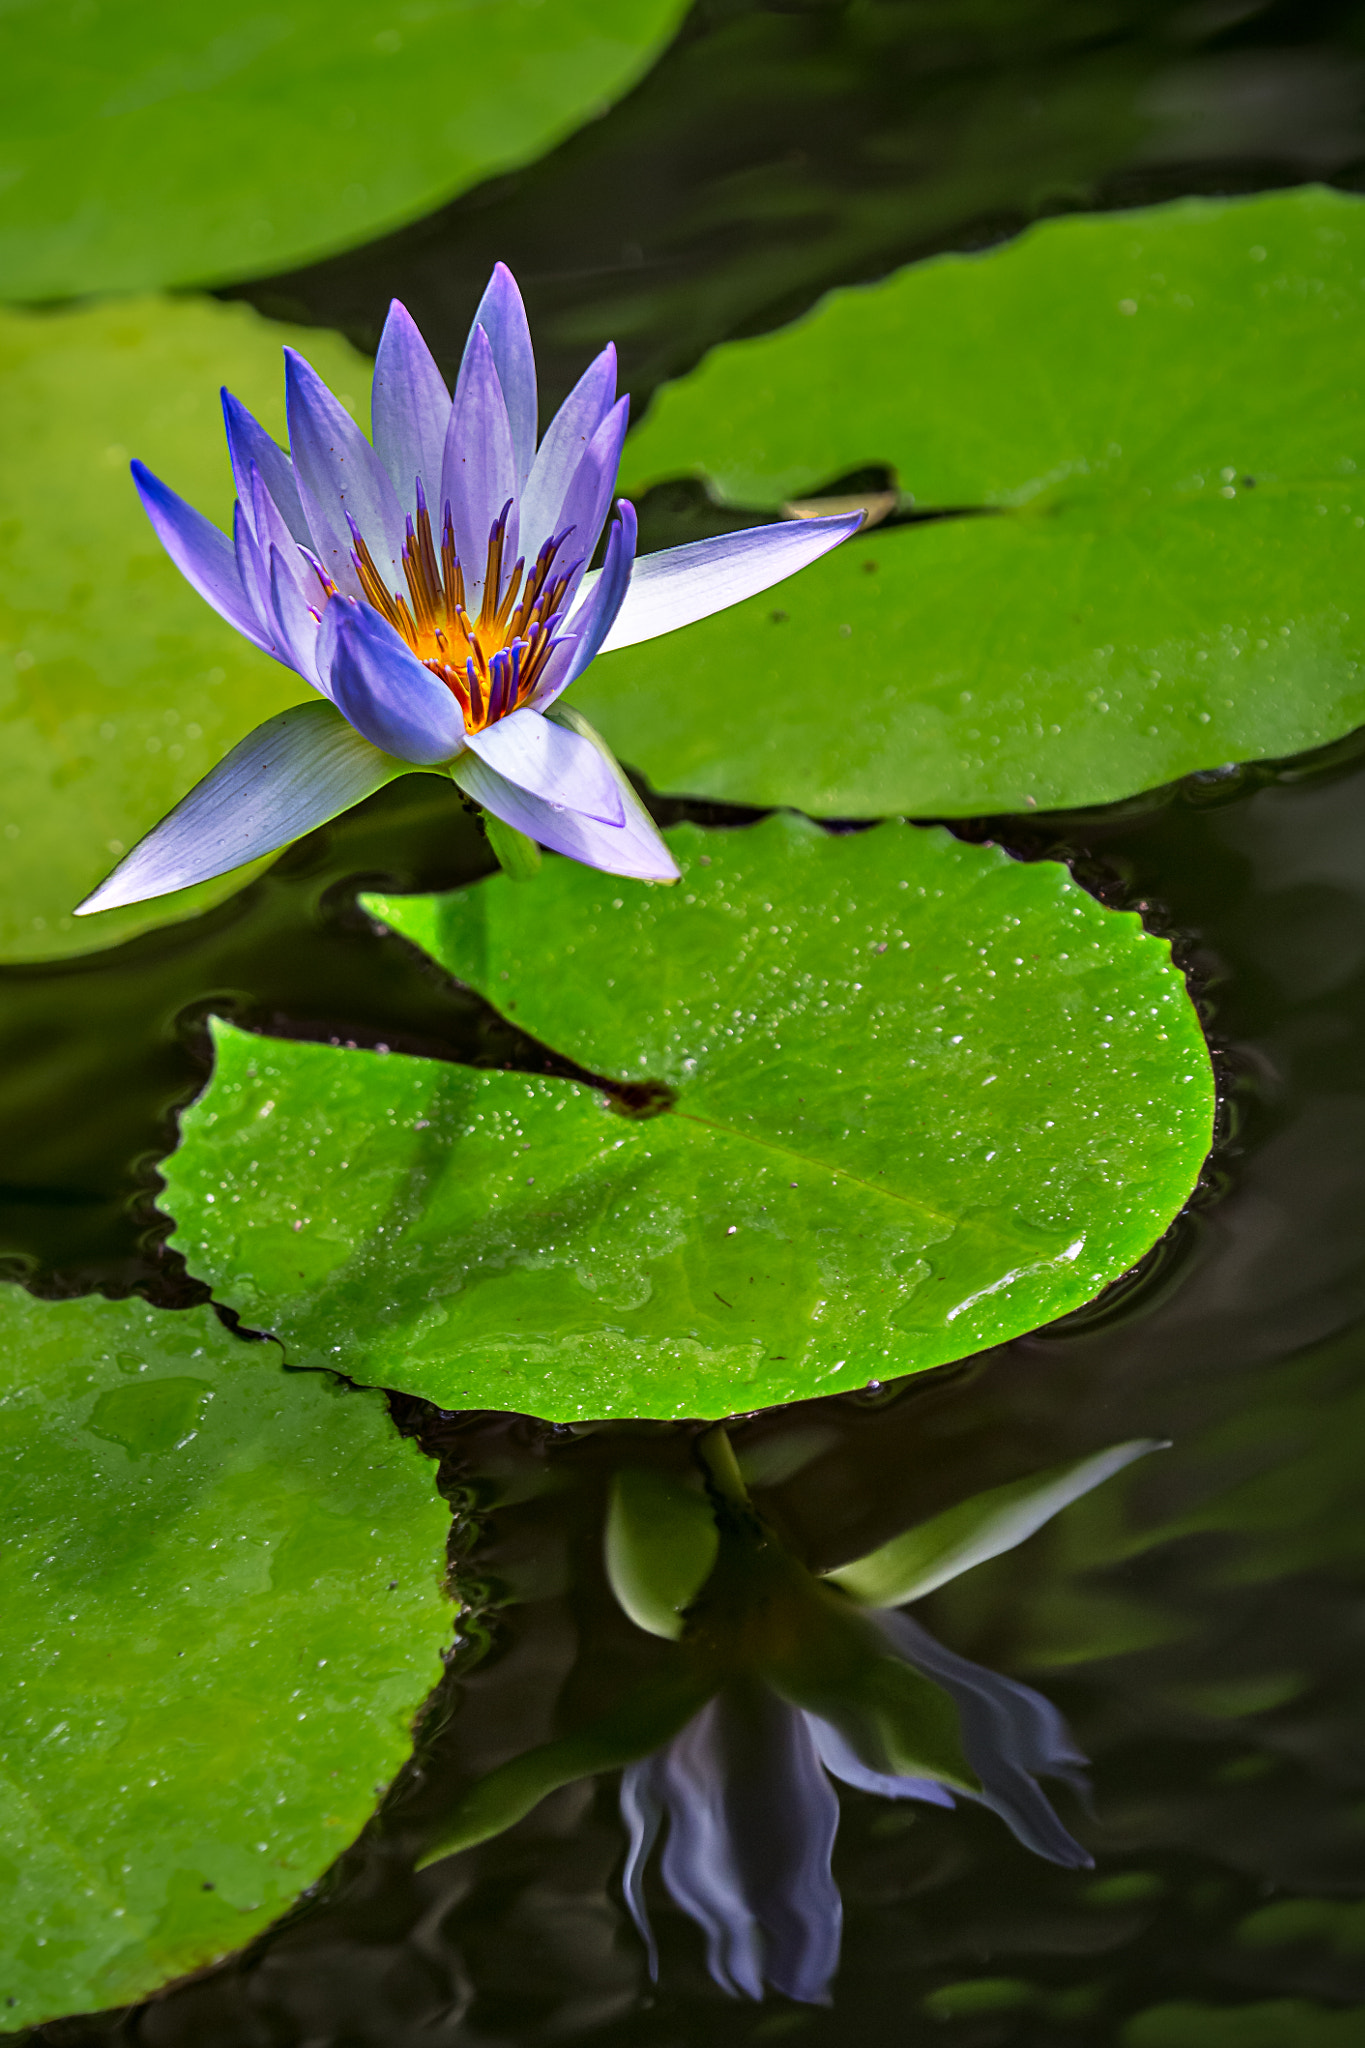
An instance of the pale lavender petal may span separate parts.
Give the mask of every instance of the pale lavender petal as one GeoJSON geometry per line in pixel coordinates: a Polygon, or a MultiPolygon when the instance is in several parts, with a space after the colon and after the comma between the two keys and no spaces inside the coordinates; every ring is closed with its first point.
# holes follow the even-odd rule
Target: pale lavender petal
{"type": "Polygon", "coordinates": [[[563,529],[559,516],[567,491],[596,432],[616,403],[617,361],[615,347],[609,344],[586,370],[553,419],[539,448],[521,499],[521,545],[531,561],[545,542],[563,529]]]}
{"type": "Polygon", "coordinates": [[[1039,1774],[1059,1779],[1081,1792],[1086,1791],[1085,1762],[1063,1717],[1051,1703],[1033,1689],[952,1653],[907,1615],[891,1610],[865,1610],[900,1655],[943,1687],[958,1706],[964,1752],[983,1788],[981,1801],[998,1814],[1027,1848],[1071,1869],[1091,1867],[1093,1858],[1066,1830],[1036,1780],[1039,1774]]]}
{"type": "Polygon", "coordinates": [[[325,609],[318,638],[317,663],[333,702],[364,737],[385,752],[411,764],[429,766],[448,761],[464,743],[463,715],[454,694],[418,661],[395,630],[369,605],[336,598],[325,609]]]}
{"type": "Polygon", "coordinates": [[[448,502],[452,511],[456,549],[463,570],[467,607],[474,611],[484,583],[490,530],[508,502],[512,501],[504,564],[510,567],[517,548],[516,467],[508,414],[487,334],[475,327],[460,372],[444,450],[441,487],[442,507],[448,502]]]}
{"type": "Polygon", "coordinates": [[[543,711],[585,671],[600,649],[626,594],[634,561],[638,519],[631,501],[622,498],[617,505],[617,515],[609,535],[603,569],[596,581],[590,599],[575,614],[576,631],[568,658],[560,664],[548,663],[542,683],[532,701],[543,711]]]}
{"type": "Polygon", "coordinates": [[[292,454],[300,498],[321,566],[339,590],[354,596],[362,594],[353,561],[353,541],[348,515],[368,545],[378,571],[394,590],[404,588],[400,560],[406,529],[393,484],[375,452],[353,420],[305,360],[292,349],[286,348],[286,406],[292,454]]]}
{"type": "Polygon", "coordinates": [[[595,747],[570,729],[547,720],[536,710],[524,707],[478,732],[468,733],[466,743],[474,754],[510,782],[558,809],[569,810],[612,827],[623,826],[626,813],[617,780],[595,747]]]}
{"type": "MultiPolygon", "coordinates": [[[[751,597],[801,570],[856,531],[863,517],[861,512],[836,517],[786,521],[687,544],[637,558],[629,590],[601,652],[608,653],[668,633],[751,597]]],[[[586,583],[580,604],[586,601],[586,583]]]]}
{"type": "Polygon", "coordinates": [[[372,410],[374,446],[391,479],[401,508],[407,513],[415,508],[415,479],[421,478],[429,503],[439,494],[445,440],[451,412],[451,397],[439,370],[414,321],[399,301],[392,301],[378,348],[373,381],[372,410]]]}
{"type": "Polygon", "coordinates": [[[160,896],[221,875],[284,846],[347,809],[405,771],[404,764],[387,757],[361,737],[330,704],[318,698],[274,716],[246,737],[152,830],[76,910],[82,916],[160,896]]]}
{"type": "Polygon", "coordinates": [[[250,508],[251,489],[250,474],[253,463],[260,473],[271,496],[293,539],[301,544],[311,545],[311,538],[300,500],[291,460],[247,410],[225,387],[220,393],[237,495],[250,508]]]}
{"type": "Polygon", "coordinates": [[[520,291],[510,270],[500,261],[495,267],[474,319],[465,353],[467,357],[477,330],[481,327],[486,335],[508,413],[515,460],[518,493],[527,480],[536,452],[538,413],[535,361],[528,321],[520,291]]]}
{"type": "Polygon", "coordinates": [[[568,531],[557,562],[561,565],[577,562],[580,566],[569,587],[568,599],[571,603],[594,551],[611,502],[620,463],[621,450],[628,423],[629,398],[622,398],[598,427],[580,461],[563,499],[557,531],[568,531]]]}
{"type": "Polygon", "coordinates": [[[863,1763],[845,1737],[830,1723],[808,1712],[806,1719],[818,1755],[827,1771],[852,1787],[892,1799],[911,1799],[952,1809],[955,1804],[952,1794],[937,1781],[874,1771],[863,1763]]]}
{"type": "Polygon", "coordinates": [[[546,848],[607,872],[644,880],[673,881],[678,878],[677,866],[632,792],[621,791],[627,819],[623,826],[607,826],[576,812],[558,809],[507,780],[467,748],[452,765],[451,773],[458,786],[501,819],[546,848]]]}
{"type": "Polygon", "coordinates": [[[206,518],[157,479],[140,461],[133,461],[130,469],[144,509],[163,547],[187,581],[239,632],[264,652],[272,651],[239,572],[233,543],[206,518]]]}

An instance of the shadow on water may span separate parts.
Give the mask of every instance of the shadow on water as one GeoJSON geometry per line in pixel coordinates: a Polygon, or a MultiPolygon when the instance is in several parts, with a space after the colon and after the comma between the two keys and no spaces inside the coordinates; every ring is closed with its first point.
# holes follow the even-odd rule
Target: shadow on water
{"type": "MultiPolygon", "coordinates": [[[[951,2043],[953,2048],[1353,2048],[1365,2039],[1365,1615],[1359,1481],[1365,1408],[1365,748],[1357,740],[1313,761],[1200,778],[1107,813],[955,825],[1028,857],[1067,857],[1084,883],[1177,939],[1230,1087],[1215,1182],[1141,1271],[1087,1310],[1011,1345],[899,1385],[743,1419],[733,1437],[760,1515],[799,1566],[825,1571],[969,1496],[1133,1436],[1171,1440],[1020,1545],[919,1601],[914,1618],[950,1651],[1043,1693],[1091,1760],[1093,1812],[1063,1786],[1056,1809],[1097,1865],[1073,1870],[1032,1855],[991,1812],[843,1791],[833,1866],[845,1919],[834,2005],[728,2000],[707,1972],[702,1934],[651,1863],[643,1892],[661,1958],[656,1986],[623,1898],[619,1772],[575,1777],[502,1835],[415,1875],[413,1864],[470,1783],[511,1755],[642,1697],[668,1648],[627,1621],[604,1576],[602,1534],[610,1477],[622,1459],[691,1470],[692,1435],[666,1424],[554,1429],[512,1416],[443,1414],[395,1396],[395,1417],[441,1465],[464,1609],[461,1641],[409,1769],[364,1838],[283,1925],[220,1970],[127,2014],[49,2023],[32,2038],[64,2048],[111,2038],[161,2048],[383,2048],[592,2039],[608,2048],[741,2043],[951,2043]]],[[[827,290],[940,248],[980,246],[1043,212],[1355,175],[1364,157],[1365,21],[1345,4],[920,5],[918,0],[712,1],[624,105],[535,165],[351,256],[239,290],[266,311],[341,326],[367,346],[397,291],[452,363],[490,261],[506,257],[525,281],[552,401],[599,343],[615,336],[638,401],[722,337],[776,325],[827,290]]],[[[208,1012],[267,1031],[544,1072],[560,1063],[355,910],[355,888],[446,889],[489,872],[487,848],[448,787],[412,777],[293,850],[265,877],[208,916],[85,962],[0,972],[0,1256],[41,1293],[139,1290],[168,1308],[202,1298],[156,1214],[157,1164],[206,1072],[208,1012]]],[[[732,518],[672,485],[648,509],[654,546],[732,518]]],[[[739,824],[752,814],[662,802],[657,815],[739,824]]]]}

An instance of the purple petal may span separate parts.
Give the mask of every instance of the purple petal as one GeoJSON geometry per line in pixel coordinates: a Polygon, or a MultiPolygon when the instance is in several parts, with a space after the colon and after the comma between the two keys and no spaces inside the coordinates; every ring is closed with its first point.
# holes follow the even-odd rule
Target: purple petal
{"type": "Polygon", "coordinates": [[[631,501],[621,498],[609,537],[602,572],[595,582],[591,595],[575,614],[575,633],[567,661],[552,667],[548,666],[543,683],[532,701],[543,711],[587,668],[600,649],[625,597],[635,556],[637,517],[631,501]]]}
{"type": "Polygon", "coordinates": [[[233,543],[206,518],[157,479],[140,461],[134,461],[130,468],[142,505],[163,547],[187,581],[240,633],[264,652],[273,652],[240,576],[233,543]]]}
{"type": "Polygon", "coordinates": [[[270,595],[268,565],[256,543],[249,514],[239,498],[234,504],[233,549],[238,578],[251,606],[269,652],[279,660],[280,650],[274,622],[270,595]]]}
{"type": "Polygon", "coordinates": [[[292,462],[247,410],[225,387],[221,397],[236,490],[240,500],[250,508],[251,491],[250,474],[253,464],[259,472],[272,499],[294,540],[308,546],[312,539],[301,505],[292,462]]]}
{"type": "Polygon", "coordinates": [[[369,605],[336,598],[325,608],[319,633],[317,655],[319,671],[335,704],[363,736],[385,752],[416,766],[447,762],[461,747],[464,736],[463,716],[454,694],[418,661],[395,630],[369,605]]]}
{"type": "Polygon", "coordinates": [[[595,434],[616,403],[617,357],[610,343],[586,370],[551,422],[534,462],[521,499],[521,544],[529,560],[533,560],[544,542],[562,530],[560,514],[567,490],[595,434]]]}
{"type": "Polygon", "coordinates": [[[515,459],[518,494],[526,481],[536,454],[538,415],[535,361],[529,326],[520,291],[510,270],[500,261],[495,267],[476,314],[465,352],[467,358],[477,330],[481,327],[486,335],[507,410],[515,459]]]}
{"type": "Polygon", "coordinates": [[[958,1706],[964,1752],[983,1787],[981,1800],[1004,1820],[1016,1837],[1036,1854],[1070,1868],[1091,1868],[1094,1859],[1068,1834],[1036,1779],[1040,1774],[1056,1778],[1083,1792],[1086,1788],[1085,1762],[1063,1717],[1051,1703],[1033,1689],[954,1654],[905,1614],[889,1610],[865,1610],[901,1656],[944,1688],[958,1706]]]}
{"type": "Polygon", "coordinates": [[[737,603],[789,577],[836,546],[860,526],[862,513],[827,518],[786,521],[687,544],[637,559],[626,598],[601,651],[608,653],[668,633],[737,603]]]}
{"type": "Polygon", "coordinates": [[[406,530],[392,482],[367,439],[307,362],[292,349],[286,348],[286,406],[292,454],[300,498],[320,563],[338,589],[355,597],[362,593],[353,563],[353,541],[348,515],[366,541],[379,572],[395,590],[404,588],[400,560],[406,530]]]}
{"type": "Polygon", "coordinates": [[[484,583],[490,530],[510,499],[512,505],[504,559],[509,568],[517,550],[516,467],[508,415],[487,335],[477,326],[471,336],[460,372],[444,450],[441,487],[442,506],[448,502],[452,510],[456,549],[463,570],[467,607],[473,611],[484,583]]]}
{"type": "Polygon", "coordinates": [[[827,1771],[852,1787],[892,1799],[911,1799],[952,1809],[955,1804],[953,1795],[937,1781],[878,1772],[863,1764],[845,1737],[830,1723],[808,1712],[806,1719],[818,1756],[827,1771]]]}
{"type": "Polygon", "coordinates": [[[270,597],[275,622],[290,665],[326,695],[331,695],[318,671],[317,650],[319,619],[306,600],[293,569],[294,553],[285,554],[276,546],[270,550],[270,597]]]}
{"type": "Polygon", "coordinates": [[[614,828],[625,823],[625,807],[615,775],[594,746],[569,728],[550,722],[529,705],[466,737],[467,747],[492,769],[518,787],[559,810],[568,810],[614,828]]]}
{"type": "Polygon", "coordinates": [[[386,757],[355,732],[331,705],[316,699],[276,715],[246,737],[152,830],[76,910],[81,916],[160,896],[218,876],[282,847],[350,807],[404,771],[402,764],[386,757]]]}
{"type": "MultiPolygon", "coordinates": [[[[626,815],[624,826],[606,826],[576,812],[558,809],[507,780],[467,748],[450,770],[458,786],[497,816],[544,847],[603,871],[644,880],[671,881],[678,879],[678,867],[628,784],[620,788],[626,815]]],[[[557,709],[552,723],[560,723],[568,714],[557,709]]]]}
{"type": "MultiPolygon", "coordinates": [[[[593,554],[611,502],[620,463],[621,449],[628,423],[629,398],[622,398],[598,427],[580,461],[565,494],[556,531],[568,531],[558,561],[562,564],[578,562],[584,570],[593,554]]],[[[570,584],[569,601],[578,589],[582,570],[570,584]]]]}
{"type": "Polygon", "coordinates": [[[436,499],[440,489],[444,445],[451,412],[451,398],[439,370],[416,325],[400,301],[392,301],[378,348],[373,381],[372,408],[374,446],[391,479],[400,505],[405,512],[415,506],[415,480],[420,477],[429,502],[436,499]]]}

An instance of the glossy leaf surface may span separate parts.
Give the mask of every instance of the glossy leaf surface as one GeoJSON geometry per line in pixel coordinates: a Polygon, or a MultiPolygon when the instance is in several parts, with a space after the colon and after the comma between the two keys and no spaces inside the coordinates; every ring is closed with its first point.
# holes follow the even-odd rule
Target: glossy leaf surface
{"type": "Polygon", "coordinates": [[[386,12],[349,0],[279,0],[266,12],[239,3],[200,14],[167,0],[115,0],[74,14],[29,2],[9,13],[0,128],[0,269],[7,298],[34,300],[253,277],[357,244],[423,213],[486,177],[536,157],[631,84],[672,32],[682,12],[680,0],[553,0],[533,8],[507,0],[448,0],[386,12]]]}
{"type": "Polygon", "coordinates": [[[363,414],[369,366],[335,335],[276,326],[242,306],[146,298],[60,314],[0,313],[0,388],[5,420],[0,477],[0,959],[35,959],[87,951],[190,914],[242,886],[243,871],[166,898],[78,920],[70,912],[134,844],[242,737],[266,717],[315,695],[302,679],[249,646],[191,589],[164,553],[140,506],[127,469],[135,454],[222,527],[231,528],[232,487],[217,390],[225,383],[283,439],[283,342],[296,344],[363,414]]]}
{"type": "Polygon", "coordinates": [[[447,1407],[491,1406],[551,1417],[718,1415],[881,1380],[967,1354],[1078,1306],[1145,1252],[1188,1196],[1210,1140],[1211,1068],[1196,1017],[1164,943],[1143,935],[1136,916],[1104,911],[1055,864],[1021,865],[999,852],[900,824],[836,838],[799,819],[776,817],[743,832],[681,827],[668,836],[684,877],[673,890],[630,886],[552,856],[531,884],[498,878],[446,897],[389,900],[382,914],[559,1052],[614,1080],[663,1082],[677,1093],[672,1110],[643,1119],[614,1114],[600,1094],[574,1082],[252,1039],[218,1026],[218,1068],[166,1170],[179,1250],[250,1323],[278,1333],[295,1363],[333,1363],[361,1380],[419,1392],[447,1407]]]}
{"type": "Polygon", "coordinates": [[[1246,202],[1188,201],[1149,211],[1055,220],[986,255],[949,256],[906,269],[881,286],[834,293],[806,319],[774,335],[718,347],[690,377],[664,389],[626,451],[627,489],[690,473],[737,505],[775,507],[873,462],[891,465],[919,508],[988,508],[989,515],[875,529],[776,590],[674,636],[600,660],[575,690],[575,703],[658,789],[841,816],[959,815],[1107,803],[1195,770],[1316,747],[1365,722],[1365,398],[1358,341],[1365,298],[1365,205],[1357,198],[1311,188],[1246,202]]]}
{"type": "Polygon", "coordinates": [[[354,1837],[411,1748],[410,1720],[437,1679],[451,1614],[439,1588],[448,1516],[434,1489],[434,1469],[397,1435],[378,1396],[345,1391],[328,1376],[288,1375],[275,1348],[230,1337],[207,1308],[173,1314],[132,1301],[39,1302],[12,1285],[0,1292],[0,1508],[7,1581],[0,1617],[0,1887],[7,1905],[0,1994],[12,2027],[62,2012],[121,2003],[237,1947],[281,1912],[354,1837]]]}

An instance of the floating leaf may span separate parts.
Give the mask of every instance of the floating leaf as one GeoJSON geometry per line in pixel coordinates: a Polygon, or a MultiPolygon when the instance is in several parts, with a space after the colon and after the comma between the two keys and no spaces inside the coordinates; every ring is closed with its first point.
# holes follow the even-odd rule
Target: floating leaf
{"type": "Polygon", "coordinates": [[[297,344],[353,406],[364,407],[369,367],[337,337],[273,325],[243,306],[148,299],[60,314],[0,313],[0,386],[5,422],[0,481],[0,959],[37,959],[90,950],[186,916],[242,887],[242,871],[156,901],[79,920],[70,912],[124,853],[257,722],[314,694],[300,678],[250,647],[189,587],[164,553],[139,504],[128,473],[129,456],[138,454],[226,528],[233,498],[217,388],[226,382],[283,437],[282,342],[297,344]]]}
{"type": "Polygon", "coordinates": [[[1365,720],[1365,423],[1358,336],[1365,305],[1365,205],[1357,198],[1312,188],[1246,202],[1187,201],[1150,211],[1052,220],[996,252],[928,261],[875,288],[835,292],[810,316],[778,334],[719,347],[691,377],[665,389],[626,451],[628,488],[692,473],[737,505],[774,507],[871,463],[890,464],[919,507],[989,508],[989,515],[878,529],[847,544],[775,593],[595,665],[574,692],[577,705],[658,789],[841,816],[970,814],[1109,802],[1198,769],[1318,747],[1365,720]]]}
{"type": "Polygon", "coordinates": [[[963,1356],[1079,1306],[1146,1252],[1187,1197],[1209,1143],[1213,1080],[1196,1017],[1166,945],[1082,892],[1064,871],[897,823],[839,838],[788,816],[740,832],[681,827],[668,836],[684,877],[673,890],[624,884],[553,856],[530,884],[500,878],[448,896],[388,901],[382,913],[549,1045],[616,1083],[658,1081],[677,1092],[673,1109],[648,1118],[622,1116],[585,1084],[251,1038],[219,1025],[216,1073],[167,1169],[178,1247],[224,1302],[281,1337],[295,1363],[331,1363],[366,1382],[403,1387],[450,1407],[494,1407],[551,1417],[712,1416],[866,1384],[963,1356]]]}
{"type": "Polygon", "coordinates": [[[219,283],[285,268],[368,240],[494,174],[534,159],[632,84],[678,24],[682,0],[556,0],[549,7],[453,0],[381,13],[357,0],[276,0],[267,12],[237,5],[198,14],[170,0],[109,0],[76,13],[30,4],[11,14],[6,43],[0,171],[0,270],[10,299],[50,299],[90,292],[219,283]]]}
{"type": "Polygon", "coordinates": [[[0,1535],[7,1566],[0,1632],[5,1674],[0,1721],[0,1888],[7,1905],[0,1999],[9,2025],[129,2000],[242,1944],[315,1880],[359,1831],[383,1786],[409,1754],[411,1717],[437,1679],[450,1614],[439,1587],[447,1515],[434,1491],[432,1468],[396,1436],[378,1396],[348,1392],[328,1376],[287,1375],[273,1346],[246,1346],[204,1309],[171,1315],[135,1301],[38,1302],[11,1285],[0,1294],[0,1535]]]}

